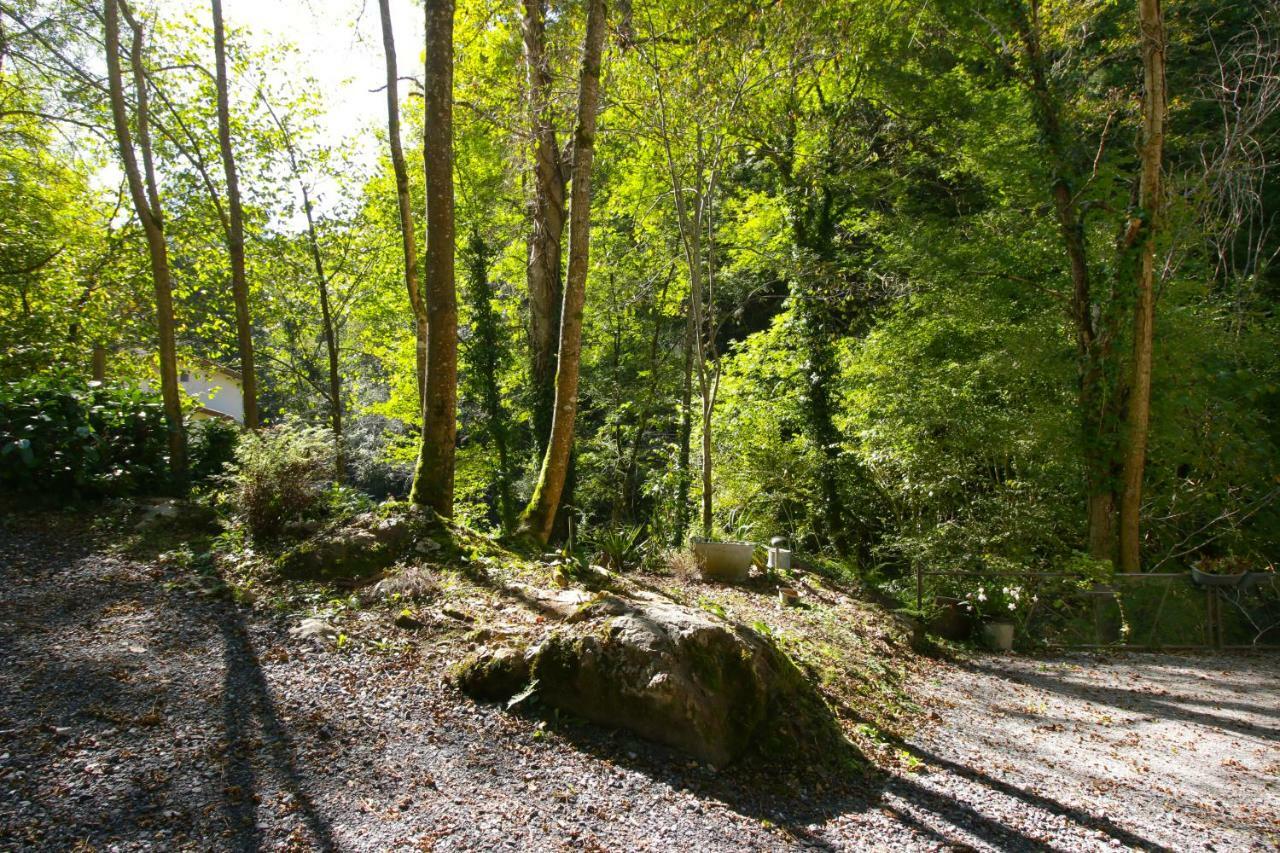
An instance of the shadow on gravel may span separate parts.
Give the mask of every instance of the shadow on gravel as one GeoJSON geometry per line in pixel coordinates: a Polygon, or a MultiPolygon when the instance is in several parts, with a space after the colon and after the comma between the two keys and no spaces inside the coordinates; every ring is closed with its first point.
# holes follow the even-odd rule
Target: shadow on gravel
{"type": "Polygon", "coordinates": [[[224,662],[222,719],[227,743],[224,754],[224,779],[222,809],[240,850],[258,850],[262,842],[257,819],[259,785],[255,765],[255,722],[260,730],[266,757],[282,785],[292,797],[303,822],[310,832],[312,843],[308,849],[332,850],[336,847],[329,827],[304,789],[296,764],[291,739],[279,719],[256,653],[242,618],[233,606],[224,604],[216,614],[224,645],[224,662]]]}
{"type": "MultiPolygon", "coordinates": [[[[1158,694],[1143,690],[1082,684],[1047,672],[1033,672],[1021,671],[1015,674],[974,660],[958,663],[970,671],[1012,680],[1032,687],[1080,701],[1098,702],[1118,709],[1171,720],[1194,723],[1235,733],[1239,735],[1280,742],[1280,728],[1267,727],[1186,707],[1185,704],[1203,704],[1192,697],[1158,694]]],[[[1218,706],[1280,719],[1280,710],[1272,708],[1265,709],[1243,703],[1229,703],[1213,702],[1218,706]]]]}
{"type": "MultiPolygon", "coordinates": [[[[1170,849],[1126,830],[1104,815],[1096,815],[1002,781],[966,765],[946,759],[918,747],[910,746],[907,751],[922,761],[1050,814],[1064,818],[1080,826],[1102,833],[1125,847],[1157,853],[1173,853],[1170,849]]],[[[961,826],[996,846],[1007,845],[1013,830],[948,797],[927,789],[904,777],[894,777],[885,789],[939,815],[955,826],[961,826]]],[[[1047,848],[1044,844],[1022,835],[1017,836],[1035,849],[1047,848]]]]}
{"type": "Polygon", "coordinates": [[[259,799],[267,787],[288,794],[293,815],[307,834],[297,840],[307,850],[335,849],[331,830],[304,789],[290,737],[281,722],[242,614],[231,604],[169,589],[169,580],[141,564],[99,550],[83,519],[29,515],[0,519],[0,649],[0,772],[10,800],[0,796],[0,849],[96,847],[122,842],[158,844],[154,830],[166,827],[175,846],[193,843],[192,832],[206,842],[226,830],[226,845],[239,850],[258,850],[268,842],[261,828],[259,799]],[[200,775],[203,762],[186,752],[178,765],[165,767],[164,756],[180,754],[172,739],[174,726],[193,729],[213,741],[222,740],[220,778],[206,784],[200,775]],[[210,652],[221,665],[181,668],[181,654],[204,660],[210,652]],[[202,704],[201,695],[215,696],[221,680],[221,704],[202,704]],[[133,757],[115,764],[100,758],[107,752],[133,757]],[[224,821],[211,826],[203,816],[220,810],[224,821]]]}
{"type": "MultiPolygon", "coordinates": [[[[717,800],[741,815],[779,827],[807,850],[842,850],[809,826],[878,811],[911,828],[921,837],[949,849],[970,849],[963,838],[971,835],[1000,850],[1048,850],[1052,847],[946,794],[929,789],[909,776],[872,771],[866,775],[788,775],[789,771],[739,765],[719,774],[681,771],[687,760],[682,754],[641,742],[624,733],[609,734],[606,730],[585,722],[576,721],[559,725],[555,731],[584,753],[631,769],[678,790],[684,786],[700,798],[717,800]],[[933,815],[930,821],[912,811],[933,815]]],[[[1129,832],[1104,817],[1095,816],[996,780],[975,770],[913,748],[911,753],[950,772],[1106,835],[1124,846],[1154,853],[1170,853],[1168,849],[1129,832]]]]}

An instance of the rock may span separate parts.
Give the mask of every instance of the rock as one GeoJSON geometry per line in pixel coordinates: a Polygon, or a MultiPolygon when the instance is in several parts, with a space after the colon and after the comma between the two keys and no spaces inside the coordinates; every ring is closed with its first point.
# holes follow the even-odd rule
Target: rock
{"type": "Polygon", "coordinates": [[[421,601],[438,596],[441,590],[433,574],[426,567],[410,566],[398,571],[379,581],[361,595],[361,600],[367,604],[376,601],[421,601]]]}
{"type": "Polygon", "coordinates": [[[194,528],[210,528],[216,523],[216,513],[208,507],[201,504],[175,499],[166,499],[156,498],[141,503],[141,516],[135,525],[136,531],[148,531],[163,526],[188,526],[194,528]]]}
{"type": "Polygon", "coordinates": [[[403,611],[394,618],[394,624],[398,627],[407,630],[420,630],[425,627],[425,623],[415,617],[407,611],[403,611]]]}
{"type": "Polygon", "coordinates": [[[456,685],[466,694],[481,701],[500,701],[508,699],[523,689],[529,683],[529,664],[522,650],[514,647],[503,647],[496,650],[484,647],[465,658],[453,668],[451,675],[456,685]]]}
{"type": "Polygon", "coordinates": [[[474,618],[471,614],[451,605],[445,605],[440,612],[443,616],[460,621],[467,622],[473,622],[474,618]]]}
{"type": "Polygon", "coordinates": [[[826,753],[846,747],[825,704],[793,664],[765,638],[745,627],[655,595],[632,599],[608,594],[578,610],[569,624],[552,629],[517,661],[512,653],[489,652],[460,667],[458,684],[477,698],[505,698],[529,680],[536,684],[538,697],[549,704],[602,724],[620,727],[685,751],[719,768],[756,749],[773,754],[826,753]]]}
{"type": "Polygon", "coordinates": [[[385,516],[372,512],[358,515],[339,526],[320,532],[284,554],[278,562],[279,569],[286,577],[313,580],[330,580],[368,577],[388,568],[407,553],[417,538],[425,535],[425,518],[411,509],[385,516]]]}
{"type": "Polygon", "coordinates": [[[595,594],[579,590],[553,590],[541,589],[518,581],[503,586],[505,591],[520,598],[529,606],[557,619],[566,619],[575,615],[583,605],[595,599],[595,594]]]}
{"type": "Polygon", "coordinates": [[[323,618],[313,617],[304,620],[289,631],[290,636],[296,639],[314,641],[321,645],[329,645],[337,642],[338,630],[329,624],[323,618]]]}

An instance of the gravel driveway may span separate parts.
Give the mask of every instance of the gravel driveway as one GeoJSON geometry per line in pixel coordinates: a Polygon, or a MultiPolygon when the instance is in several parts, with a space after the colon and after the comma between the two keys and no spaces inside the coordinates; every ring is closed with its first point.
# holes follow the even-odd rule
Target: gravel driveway
{"type": "Polygon", "coordinates": [[[775,777],[768,786],[744,772],[714,773],[668,751],[585,725],[541,722],[471,703],[441,683],[446,654],[426,646],[412,653],[380,654],[370,648],[323,650],[288,635],[289,622],[195,592],[169,569],[103,554],[88,535],[64,523],[47,529],[28,519],[0,525],[0,849],[558,850],[935,849],[1276,849],[1280,771],[1280,661],[1275,657],[1129,657],[1053,661],[987,657],[937,667],[933,682],[919,685],[933,720],[907,748],[912,767],[821,788],[775,777]]]}

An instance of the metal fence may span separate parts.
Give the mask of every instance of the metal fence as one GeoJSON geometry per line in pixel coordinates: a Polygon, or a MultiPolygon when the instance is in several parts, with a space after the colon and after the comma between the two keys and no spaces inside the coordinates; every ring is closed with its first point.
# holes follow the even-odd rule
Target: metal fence
{"type": "Polygon", "coordinates": [[[1013,616],[1020,645],[1060,648],[1207,649],[1280,649],[1280,583],[1274,573],[1256,574],[1233,586],[1206,586],[1195,583],[1189,573],[1116,574],[1107,583],[1093,583],[1084,578],[1061,572],[916,572],[917,611],[925,611],[926,597],[955,601],[977,582],[1018,585],[1025,603],[1013,616]]]}

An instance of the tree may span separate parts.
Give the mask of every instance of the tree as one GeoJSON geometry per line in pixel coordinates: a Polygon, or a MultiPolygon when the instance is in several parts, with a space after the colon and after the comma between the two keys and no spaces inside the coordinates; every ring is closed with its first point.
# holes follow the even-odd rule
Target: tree
{"type": "MultiPolygon", "coordinates": [[[[1061,101],[1049,84],[1049,70],[1042,43],[1042,24],[1035,3],[1028,14],[1020,3],[1015,6],[1014,23],[1021,45],[1026,68],[1024,79],[1051,175],[1050,193],[1071,279],[1069,311],[1077,352],[1079,409],[1086,484],[1088,552],[1093,559],[1106,560],[1114,558],[1116,545],[1115,516],[1118,489],[1116,440],[1120,415],[1115,403],[1119,397],[1112,365],[1116,332],[1113,313],[1095,291],[1094,276],[1090,268],[1086,218],[1090,208],[1081,196],[1089,181],[1088,167],[1070,146],[1072,131],[1064,127],[1061,101]]],[[[1105,131],[1099,142],[1099,154],[1106,141],[1105,131]]]]}
{"type": "Polygon", "coordinates": [[[292,135],[284,118],[277,113],[263,94],[262,99],[278,129],[286,152],[291,173],[299,186],[307,228],[306,233],[307,245],[315,276],[315,281],[320,301],[322,332],[326,350],[328,369],[328,384],[327,393],[335,451],[335,478],[339,483],[344,479],[345,463],[343,428],[343,403],[339,348],[334,308],[330,296],[330,276],[326,271],[317,230],[310,190],[301,170],[292,135]]]}
{"type": "Polygon", "coordinates": [[[1137,297],[1134,312],[1133,349],[1129,387],[1127,425],[1128,430],[1123,473],[1123,493],[1119,517],[1119,549],[1121,570],[1136,573],[1141,567],[1140,520],[1144,473],[1150,423],[1155,293],[1155,241],[1161,226],[1162,191],[1161,176],[1166,114],[1165,67],[1165,36],[1160,0],[1138,0],[1138,6],[1144,85],[1140,155],[1139,209],[1131,216],[1128,232],[1140,232],[1140,256],[1136,286],[1137,297]]]}
{"type": "Polygon", "coordinates": [[[180,484],[186,477],[186,442],[178,382],[172,280],[164,231],[163,211],[156,178],[149,132],[147,87],[143,58],[143,28],[124,3],[117,0],[105,0],[104,14],[106,59],[111,110],[120,159],[124,168],[135,211],[144,229],[149,254],[156,306],[161,389],[167,427],[171,472],[180,484]],[[143,168],[140,169],[130,128],[120,62],[120,13],[126,16],[132,31],[130,54],[136,100],[134,121],[137,135],[137,150],[141,151],[143,168]]]}
{"type": "Polygon", "coordinates": [[[221,0],[212,0],[217,95],[218,137],[226,184],[228,213],[225,224],[236,318],[236,328],[244,404],[244,424],[250,429],[257,429],[259,425],[257,386],[245,264],[244,220],[236,165],[231,136],[225,37],[221,0]]]}
{"type": "Polygon", "coordinates": [[[576,126],[573,140],[568,273],[564,291],[556,374],[555,402],[549,438],[535,489],[521,520],[521,529],[541,544],[550,536],[569,468],[577,413],[583,315],[589,259],[591,184],[597,117],[601,60],[606,21],[605,0],[588,0],[586,28],[580,75],[576,126]]]}
{"type": "Polygon", "coordinates": [[[552,114],[551,89],[552,78],[546,42],[546,0],[524,0],[521,24],[527,90],[528,128],[532,151],[532,193],[529,205],[530,226],[528,235],[527,280],[529,307],[530,375],[533,387],[533,431],[540,453],[545,451],[544,441],[549,436],[555,395],[557,343],[563,297],[561,250],[566,213],[566,189],[570,174],[569,150],[562,151],[558,142],[552,114]]]}
{"type": "Polygon", "coordinates": [[[426,61],[424,81],[425,125],[423,149],[426,184],[426,246],[424,286],[428,320],[427,381],[424,397],[423,428],[410,499],[448,519],[453,516],[455,449],[457,425],[457,305],[454,269],[455,235],[453,169],[453,0],[425,0],[425,33],[426,61]]]}
{"type": "Polygon", "coordinates": [[[381,25],[386,65],[386,86],[388,117],[388,135],[392,165],[394,170],[404,266],[404,274],[410,306],[415,320],[417,382],[420,402],[425,400],[428,335],[428,319],[426,306],[421,294],[419,270],[409,177],[401,140],[397,64],[389,0],[379,0],[381,25]]]}

